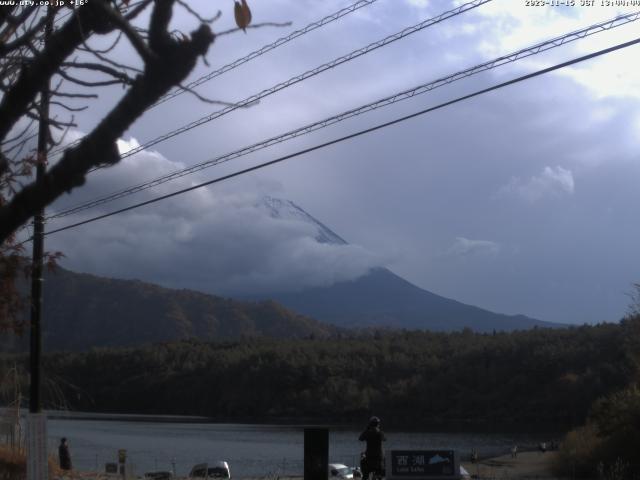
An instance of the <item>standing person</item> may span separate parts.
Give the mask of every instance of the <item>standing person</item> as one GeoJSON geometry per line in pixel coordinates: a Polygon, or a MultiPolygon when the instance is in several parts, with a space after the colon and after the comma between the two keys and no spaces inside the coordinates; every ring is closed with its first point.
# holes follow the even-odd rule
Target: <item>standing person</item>
{"type": "Polygon", "coordinates": [[[367,428],[359,435],[359,440],[367,442],[364,457],[361,461],[361,467],[363,480],[368,480],[370,473],[377,473],[383,476],[383,464],[384,458],[382,442],[386,440],[385,436],[380,427],[380,418],[373,416],[369,421],[367,428]]]}
{"type": "Polygon", "coordinates": [[[58,447],[60,469],[67,471],[72,470],[72,466],[69,448],[67,443],[67,439],[63,437],[60,442],[59,449],[58,447]]]}
{"type": "Polygon", "coordinates": [[[471,463],[477,463],[478,461],[478,453],[476,449],[474,448],[472,449],[471,458],[471,463]]]}

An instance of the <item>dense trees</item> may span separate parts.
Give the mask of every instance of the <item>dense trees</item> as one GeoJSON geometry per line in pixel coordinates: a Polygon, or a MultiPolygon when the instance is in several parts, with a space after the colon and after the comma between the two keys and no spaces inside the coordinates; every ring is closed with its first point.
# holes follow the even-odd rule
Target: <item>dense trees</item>
{"type": "Polygon", "coordinates": [[[597,471],[599,478],[622,479],[638,478],[640,465],[638,454],[640,447],[640,350],[638,340],[640,336],[640,317],[638,313],[638,302],[630,310],[630,315],[621,323],[626,335],[620,340],[621,364],[628,367],[629,378],[626,384],[595,401],[583,426],[569,432],[562,446],[557,464],[557,474],[563,476],[571,475],[575,476],[594,477],[597,471]]]}
{"type": "Polygon", "coordinates": [[[640,345],[639,321],[626,321],[619,325],[609,324],[562,329],[545,329],[490,335],[466,331],[454,333],[395,332],[373,335],[365,333],[337,338],[294,340],[249,339],[240,343],[205,343],[194,341],[158,344],[138,349],[97,349],[86,353],[49,355],[45,363],[46,376],[57,380],[57,385],[71,408],[92,411],[204,415],[227,420],[306,418],[321,421],[358,421],[372,412],[384,416],[388,426],[455,426],[463,428],[497,428],[504,425],[519,428],[568,428],[581,424],[587,417],[593,402],[626,387],[635,378],[637,366],[634,354],[640,345]]]}

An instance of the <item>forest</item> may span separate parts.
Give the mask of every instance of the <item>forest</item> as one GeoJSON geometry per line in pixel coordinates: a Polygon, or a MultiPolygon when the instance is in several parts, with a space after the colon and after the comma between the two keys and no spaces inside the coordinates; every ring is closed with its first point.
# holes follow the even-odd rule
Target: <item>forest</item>
{"type": "MultiPolygon", "coordinates": [[[[585,423],[593,403],[637,381],[640,346],[640,319],[636,317],[614,324],[554,329],[536,329],[507,333],[479,334],[467,329],[449,334],[420,331],[367,331],[324,338],[276,340],[258,337],[235,342],[214,343],[191,340],[121,349],[100,348],[83,353],[52,353],[44,358],[45,400],[48,407],[97,412],[200,415],[227,421],[283,421],[360,422],[371,413],[385,417],[387,427],[433,427],[487,429],[523,428],[566,429],[585,423]]],[[[18,355],[2,356],[3,370],[15,364],[26,368],[26,357],[18,355]]]]}
{"type": "MultiPolygon", "coordinates": [[[[342,424],[361,424],[371,413],[382,417],[388,430],[426,429],[497,432],[509,430],[524,433],[536,430],[566,434],[558,456],[558,475],[594,475],[599,465],[619,465],[632,469],[640,437],[640,316],[636,313],[616,324],[585,325],[563,329],[534,328],[528,331],[475,333],[468,329],[451,333],[370,330],[339,333],[329,337],[298,339],[251,337],[232,342],[203,342],[196,339],[154,344],[135,348],[95,348],[87,352],[59,352],[45,355],[43,369],[46,408],[93,412],[194,415],[210,417],[211,421],[342,424]]],[[[25,393],[27,356],[19,354],[0,355],[0,375],[14,368],[23,372],[25,393]]]]}

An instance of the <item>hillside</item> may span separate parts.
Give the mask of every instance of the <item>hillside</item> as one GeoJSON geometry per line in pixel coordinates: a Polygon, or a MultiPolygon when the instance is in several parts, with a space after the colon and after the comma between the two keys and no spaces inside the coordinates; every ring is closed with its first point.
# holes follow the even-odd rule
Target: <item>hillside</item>
{"type": "Polygon", "coordinates": [[[319,320],[344,327],[383,327],[448,331],[457,330],[467,327],[479,332],[504,331],[527,329],[535,327],[559,327],[563,325],[538,320],[522,315],[508,315],[497,313],[440,296],[415,286],[387,269],[378,268],[353,281],[337,283],[329,287],[312,288],[300,291],[274,294],[270,297],[291,309],[319,320]]]}
{"type": "Polygon", "coordinates": [[[194,338],[202,340],[226,340],[254,336],[264,336],[288,338],[329,335],[337,329],[292,312],[272,301],[256,302],[242,302],[188,290],[174,290],[138,281],[111,279],[71,272],[60,268],[55,273],[46,275],[43,303],[43,348],[48,351],[65,350],[84,350],[91,347],[130,346],[148,343],[194,338]]]}

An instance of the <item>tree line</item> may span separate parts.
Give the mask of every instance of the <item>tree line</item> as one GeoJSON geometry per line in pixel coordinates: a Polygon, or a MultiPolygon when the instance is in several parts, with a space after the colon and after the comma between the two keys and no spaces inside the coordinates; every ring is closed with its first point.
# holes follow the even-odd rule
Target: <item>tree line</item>
{"type": "MultiPolygon", "coordinates": [[[[363,332],[331,337],[281,340],[253,337],[237,342],[213,343],[194,340],[154,344],[139,348],[94,349],[84,353],[56,353],[45,356],[44,373],[48,407],[97,412],[201,415],[224,421],[304,420],[359,423],[371,413],[384,417],[387,427],[442,427],[484,429],[515,428],[570,428],[585,423],[595,401],[622,390],[637,379],[640,338],[640,316],[618,323],[560,329],[537,329],[507,333],[480,334],[467,330],[451,333],[415,331],[363,332]]],[[[24,356],[2,356],[4,369],[14,363],[27,365],[24,356]]]]}

